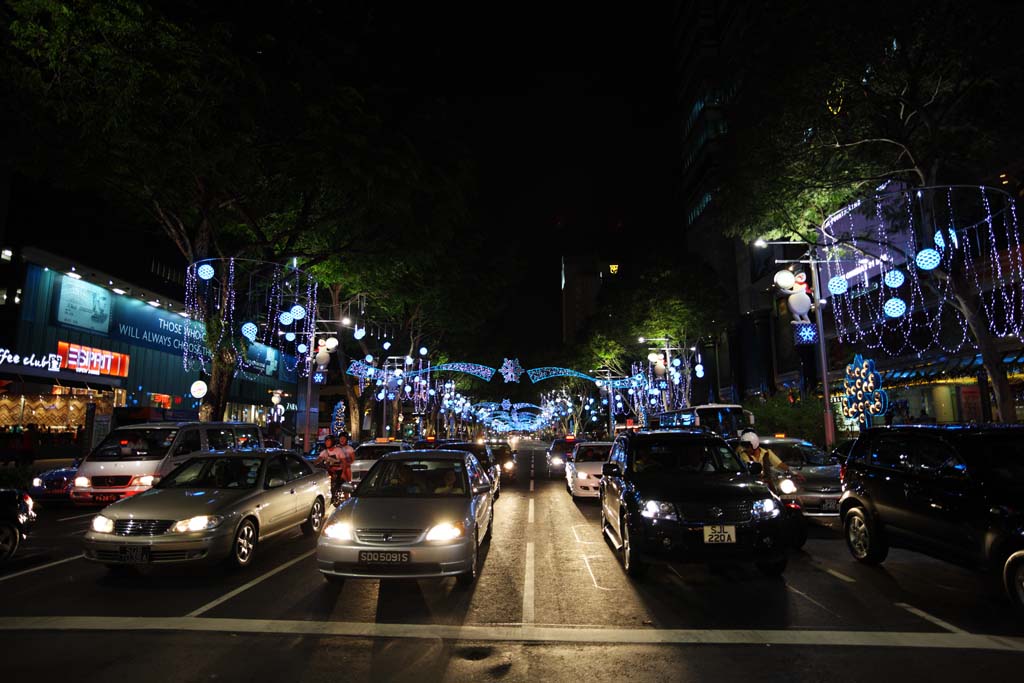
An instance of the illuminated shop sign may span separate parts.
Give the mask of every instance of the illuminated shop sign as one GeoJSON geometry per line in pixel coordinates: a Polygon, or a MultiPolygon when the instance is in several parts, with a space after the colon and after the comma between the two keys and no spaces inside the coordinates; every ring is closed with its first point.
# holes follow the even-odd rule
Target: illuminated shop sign
{"type": "Polygon", "coordinates": [[[66,342],[58,341],[58,353],[61,368],[66,368],[77,372],[96,375],[108,375],[118,377],[127,377],[129,366],[129,355],[80,345],[66,342]]]}
{"type": "Polygon", "coordinates": [[[0,366],[9,365],[39,368],[51,372],[59,372],[61,368],[61,357],[57,354],[46,354],[38,357],[35,353],[30,355],[22,356],[12,352],[8,349],[4,348],[0,348],[0,366]]]}

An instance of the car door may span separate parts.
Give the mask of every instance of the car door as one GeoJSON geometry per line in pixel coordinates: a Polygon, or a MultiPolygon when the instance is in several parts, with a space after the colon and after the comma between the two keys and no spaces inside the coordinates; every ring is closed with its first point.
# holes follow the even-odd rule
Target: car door
{"type": "Polygon", "coordinates": [[[277,532],[287,527],[295,517],[296,501],[295,488],[292,482],[288,481],[289,473],[283,455],[278,454],[269,457],[265,470],[262,499],[260,505],[261,523],[263,527],[261,535],[277,532]]]}
{"type": "Polygon", "coordinates": [[[606,519],[617,530],[616,524],[619,517],[621,491],[624,483],[623,477],[625,473],[626,459],[624,441],[617,441],[611,449],[608,462],[618,465],[620,472],[619,476],[604,476],[600,484],[603,513],[606,519]]]}
{"type": "Polygon", "coordinates": [[[203,449],[201,441],[200,430],[196,428],[182,429],[169,451],[160,469],[161,475],[165,475],[177,467],[185,463],[192,457],[201,453],[203,449]]]}
{"type": "Polygon", "coordinates": [[[880,435],[871,441],[865,454],[865,486],[873,502],[877,516],[885,527],[889,530],[906,535],[911,524],[911,515],[907,507],[905,487],[909,476],[910,451],[906,433],[895,432],[880,435]]]}
{"type": "Polygon", "coordinates": [[[489,521],[489,517],[492,513],[492,493],[490,477],[474,456],[469,456],[466,461],[467,473],[470,482],[472,499],[472,513],[479,533],[482,534],[489,521]],[[488,485],[487,492],[476,493],[476,486],[488,485]]]}
{"type": "Polygon", "coordinates": [[[293,522],[299,523],[305,520],[317,496],[321,494],[318,484],[318,479],[312,467],[306,462],[294,454],[285,454],[284,457],[289,474],[289,486],[294,488],[294,494],[295,501],[293,522]]]}
{"type": "Polygon", "coordinates": [[[945,553],[966,557],[973,555],[979,546],[980,540],[971,524],[975,511],[971,509],[972,501],[971,481],[966,466],[950,446],[938,438],[914,435],[910,449],[910,474],[905,483],[906,503],[908,510],[908,530],[923,544],[945,553]]]}

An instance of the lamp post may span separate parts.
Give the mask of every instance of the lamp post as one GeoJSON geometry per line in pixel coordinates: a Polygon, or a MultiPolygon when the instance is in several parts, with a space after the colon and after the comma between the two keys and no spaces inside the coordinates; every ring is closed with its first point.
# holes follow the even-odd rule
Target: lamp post
{"type": "Polygon", "coordinates": [[[776,264],[796,263],[807,264],[811,271],[812,287],[814,294],[814,310],[816,314],[816,326],[818,341],[818,353],[821,370],[824,406],[824,419],[826,450],[830,452],[835,442],[835,423],[832,410],[828,375],[829,371],[827,350],[824,331],[821,293],[818,269],[818,246],[805,241],[767,241],[759,238],[753,244],[759,248],[765,248],[770,245],[800,245],[807,248],[805,255],[799,259],[775,259],[776,264]]]}

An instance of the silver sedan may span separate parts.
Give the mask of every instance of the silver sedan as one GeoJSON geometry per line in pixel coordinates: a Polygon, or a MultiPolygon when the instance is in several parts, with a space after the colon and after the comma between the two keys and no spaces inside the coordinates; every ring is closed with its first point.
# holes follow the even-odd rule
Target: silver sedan
{"type": "Polygon", "coordinates": [[[318,543],[317,556],[318,567],[327,581],[338,583],[349,577],[376,578],[423,578],[456,576],[460,583],[472,583],[478,575],[480,543],[490,536],[493,518],[493,497],[489,475],[473,454],[464,451],[416,450],[390,453],[382,456],[361,482],[351,498],[338,508],[325,526],[318,543]]]}
{"type": "Polygon", "coordinates": [[[212,455],[193,458],[170,473],[151,489],[108,506],[96,516],[84,538],[85,559],[105,564],[112,569],[174,563],[186,563],[224,559],[235,567],[250,565],[258,543],[297,526],[309,536],[320,532],[325,516],[325,501],[330,500],[330,481],[328,473],[316,470],[294,453],[276,451],[212,455]]]}

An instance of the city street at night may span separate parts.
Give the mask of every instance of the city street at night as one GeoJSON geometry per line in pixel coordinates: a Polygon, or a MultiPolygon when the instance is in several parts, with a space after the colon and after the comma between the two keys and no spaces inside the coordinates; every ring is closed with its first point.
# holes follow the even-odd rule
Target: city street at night
{"type": "Polygon", "coordinates": [[[333,681],[340,675],[383,680],[619,680],[624,676],[681,680],[736,679],[861,681],[912,668],[914,680],[958,681],[982,668],[996,680],[1014,676],[1024,655],[1024,626],[977,575],[912,553],[895,550],[880,569],[856,564],[834,526],[816,525],[804,550],[793,554],[783,579],[765,579],[749,567],[708,568],[672,564],[653,570],[641,581],[630,580],[600,531],[597,501],[569,498],[562,480],[545,478],[542,443],[520,446],[541,474],[508,485],[496,503],[494,538],[487,545],[478,584],[466,590],[451,580],[349,580],[340,590],[324,582],[313,561],[314,543],[296,534],[266,542],[247,571],[153,569],[136,576],[113,576],[102,566],[81,559],[80,539],[93,513],[58,507],[43,509],[38,528],[20,558],[0,575],[2,640],[9,675],[19,677],[72,669],[106,681],[133,675],[142,661],[150,680],[247,680],[280,676],[333,681]]]}

